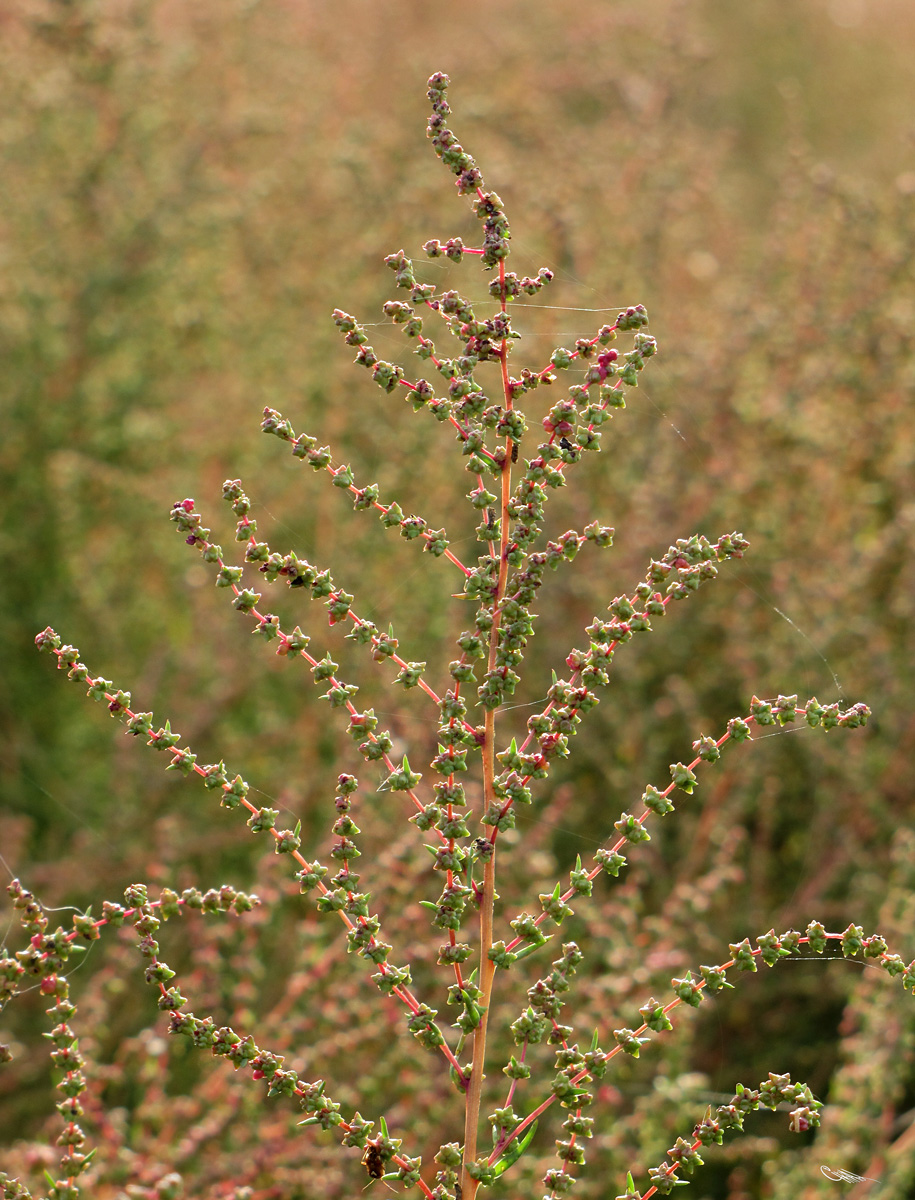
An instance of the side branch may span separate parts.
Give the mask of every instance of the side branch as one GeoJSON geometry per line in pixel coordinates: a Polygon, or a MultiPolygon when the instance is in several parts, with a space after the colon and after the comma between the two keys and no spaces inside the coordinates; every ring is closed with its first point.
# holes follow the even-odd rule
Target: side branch
{"type": "MultiPolygon", "coordinates": [[[[296,830],[278,830],[268,825],[275,842],[275,853],[289,855],[302,867],[296,877],[306,889],[316,886],[320,894],[318,908],[338,912],[347,930],[353,949],[380,968],[373,978],[382,992],[395,995],[410,1011],[411,1032],[427,1047],[438,1049],[462,1079],[461,1069],[434,1020],[434,1011],[416,1000],[409,988],[410,974],[408,967],[394,967],[385,961],[391,948],[375,937],[379,919],[361,911],[366,899],[360,896],[355,904],[349,895],[340,896],[330,891],[322,881],[328,869],[307,862],[300,852],[300,839],[296,830]],[[353,904],[352,918],[345,910],[348,904],[353,904]]],[[[69,679],[89,684],[88,695],[99,702],[106,702],[110,715],[125,724],[127,732],[135,736],[148,735],[148,745],[172,754],[167,769],[177,770],[185,777],[192,773],[199,775],[208,789],[219,789],[221,806],[227,808],[244,807],[252,815],[248,823],[254,833],[264,830],[262,812],[246,798],[250,787],[238,774],[230,782],[224,762],[201,767],[189,748],[179,749],[180,735],[172,732],[168,722],[156,732],[152,728],[152,713],[137,713],[130,708],[130,693],[115,689],[110,681],[91,677],[87,667],[80,662],[77,648],[65,645],[53,629],[48,628],[36,637],[36,646],[56,654],[59,669],[67,670],[69,679]]]]}

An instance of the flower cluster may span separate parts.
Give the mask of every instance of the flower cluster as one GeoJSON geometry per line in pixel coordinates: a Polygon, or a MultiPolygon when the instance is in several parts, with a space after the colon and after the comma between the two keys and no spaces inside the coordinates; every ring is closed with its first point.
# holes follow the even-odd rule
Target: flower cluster
{"type": "MultiPolygon", "coordinates": [[[[304,854],[301,826],[278,829],[279,809],[255,804],[249,784],[221,761],[204,765],[171,727],[134,708],[130,693],[97,676],[50,627],[35,640],[131,734],[167,756],[167,769],[201,780],[225,809],[246,813],[248,828],[290,861],[299,892],[344,923],[347,952],[367,963],[380,993],[399,1002],[408,1032],[450,1077],[457,1106],[455,1139],[438,1147],[432,1168],[389,1135],[383,1115],[371,1122],[331,1097],[323,1080],[308,1082],[251,1034],[191,1012],[155,937],[162,921],[186,911],[247,913],[260,901],[233,888],[163,893],[152,902],[143,883],[128,888],[125,906],[106,901],[101,920],[77,914],[73,931],[49,933],[44,909],[19,883],[10,890],[30,945],[14,955],[0,949],[0,1001],[11,999],[24,975],[35,976],[53,1000],[52,1062],[61,1072],[64,1156],[49,1198],[75,1198],[93,1159],[77,1121],[85,1083],[63,964],[106,926],[130,925],[170,1033],[267,1083],[267,1096],[295,1101],[306,1115],[301,1124],[335,1132],[344,1147],[358,1147],[369,1179],[396,1179],[432,1200],[469,1200],[516,1164],[532,1143],[539,1117],[557,1103],[567,1114],[544,1185],[547,1200],[572,1190],[596,1122],[594,1081],[609,1075],[619,1054],[636,1057],[652,1036],[672,1031],[671,1012],[735,985],[730,981],[791,956],[803,945],[820,954],[837,941],[844,955],[862,954],[915,992],[915,965],[890,952],[884,939],[851,926],[839,935],[812,921],[805,932],[767,933],[729,946],[729,959],[671,979],[671,999],[647,998],[632,1025],[580,1031],[574,1009],[576,978],[593,947],[566,940],[542,975],[520,995],[507,1031],[519,1053],[503,1065],[509,1092],[495,1110],[484,1114],[482,1081],[493,1060],[490,1020],[497,977],[511,987],[513,964],[540,953],[579,905],[587,906],[598,876],[618,878],[655,819],[674,813],[674,792],[690,797],[727,744],[750,740],[755,729],[804,721],[810,728],[849,730],[865,724],[870,710],[784,696],[751,702],[718,736],[699,734],[663,784],[645,786],[637,806],[608,821],[604,842],[586,867],[579,858],[568,876],[507,922],[496,905],[497,849],[537,790],[546,795],[553,765],[572,754],[571,741],[609,683],[614,655],[749,549],[741,533],[679,538],[585,628],[583,646],[565,651],[567,678],[553,677],[522,738],[506,735],[506,703],[524,682],[525,653],[536,630],[535,604],[551,573],[585,553],[613,546],[614,529],[596,519],[579,529],[548,533],[551,495],[570,484],[584,455],[601,452],[606,425],[626,404],[657,351],[644,307],[637,303],[539,365],[512,367],[520,335],[512,326],[511,305],[519,296],[537,296],[553,277],[548,267],[524,278],[506,270],[511,235],[503,204],[450,127],[446,75],[429,80],[429,138],[482,225],[482,245],[469,247],[458,237],[424,243],[429,259],[481,260],[491,304],[422,281],[404,249],[385,258],[400,296],[383,303],[383,315],[403,333],[418,370],[380,358],[357,318],[337,308],[332,321],[385,396],[402,396],[413,413],[428,412],[456,445],[472,484],[466,494],[480,552],[472,565],[460,561],[444,529],[382,497],[378,483],[357,483],[353,469],[273,407],[264,408],[262,428],[363,511],[447,565],[471,610],[441,682],[428,679],[427,663],[402,657],[400,638],[361,614],[355,594],[297,550],[260,541],[252,502],[238,479],[226,480],[221,494],[232,512],[240,561],[231,561],[189,497],[173,504],[171,521],[254,632],[288,663],[305,663],[332,720],[339,720],[364,762],[366,782],[346,769],[336,777],[330,847],[312,860],[304,854]],[[359,816],[381,793],[427,841],[432,886],[420,903],[429,919],[442,1000],[455,1014],[449,1030],[438,1023],[439,1010],[414,993],[410,948],[382,940],[383,922],[362,882],[359,816]],[[320,601],[330,633],[363,647],[392,683],[422,695],[435,722],[435,749],[417,771],[371,707],[363,709],[330,650],[312,650],[313,633],[285,626],[264,601],[266,589],[284,584],[297,598],[320,601]],[[553,1048],[555,1074],[546,1081],[533,1074],[528,1049],[543,1042],[553,1048]],[[493,1134],[492,1151],[479,1149],[480,1126],[493,1134]]],[[[773,1073],[756,1091],[743,1087],[671,1146],[663,1163],[649,1170],[649,1191],[665,1194],[702,1164],[700,1148],[718,1143],[756,1108],[790,1103],[793,1130],[816,1127],[821,1105],[805,1085],[773,1073]]],[[[32,1195],[24,1185],[0,1177],[7,1198],[32,1195]]],[[[625,1197],[639,1197],[630,1175],[625,1197]]]]}

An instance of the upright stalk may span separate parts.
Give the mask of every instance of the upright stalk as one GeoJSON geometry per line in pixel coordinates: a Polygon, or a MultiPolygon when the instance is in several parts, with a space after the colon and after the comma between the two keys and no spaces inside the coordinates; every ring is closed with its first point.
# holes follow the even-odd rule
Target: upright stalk
{"type": "MultiPolygon", "coordinates": [[[[495,971],[495,965],[488,956],[493,943],[493,915],[495,892],[495,842],[492,855],[484,866],[483,887],[480,902],[480,965],[479,984],[482,994],[479,1004],[481,1012],[480,1024],[474,1032],[472,1071],[466,1101],[464,1151],[464,1168],[462,1174],[462,1195],[465,1200],[473,1200],[479,1183],[468,1176],[467,1165],[477,1158],[477,1139],[484,1073],[487,1030],[495,971]]],[[[484,777],[484,805],[488,806],[493,800],[495,711],[488,711],[485,722],[486,740],[483,751],[484,777]]]]}
{"type": "MultiPolygon", "coordinates": [[[[479,1184],[468,1175],[467,1164],[475,1161],[484,1074],[488,1023],[496,966],[488,956],[493,944],[493,923],[496,865],[496,832],[494,828],[491,840],[492,854],[484,866],[483,885],[480,900],[480,963],[479,976],[481,1020],[474,1033],[472,1072],[466,1100],[464,1149],[464,1163],[461,1182],[463,1200],[474,1200],[479,1184]]],[[[492,671],[495,665],[501,619],[500,603],[505,594],[508,569],[508,507],[511,490],[511,439],[506,440],[506,455],[501,474],[499,575],[493,606],[493,623],[490,633],[488,670],[492,671]]],[[[494,787],[496,709],[488,709],[484,721],[485,738],[482,753],[483,779],[483,811],[490,810],[496,799],[494,787]]],[[[512,399],[507,366],[508,342],[503,338],[500,357],[505,408],[511,410],[512,399]]],[[[505,269],[503,260],[499,263],[502,288],[501,310],[505,311],[505,269]]]]}

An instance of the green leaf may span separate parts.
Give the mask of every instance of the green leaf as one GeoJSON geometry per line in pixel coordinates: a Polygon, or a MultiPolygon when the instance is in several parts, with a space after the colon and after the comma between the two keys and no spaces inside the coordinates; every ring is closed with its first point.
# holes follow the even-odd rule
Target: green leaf
{"type": "Polygon", "coordinates": [[[530,1143],[536,1131],[539,1121],[534,1121],[522,1139],[513,1143],[502,1157],[494,1165],[494,1177],[500,1176],[520,1158],[530,1143]]]}

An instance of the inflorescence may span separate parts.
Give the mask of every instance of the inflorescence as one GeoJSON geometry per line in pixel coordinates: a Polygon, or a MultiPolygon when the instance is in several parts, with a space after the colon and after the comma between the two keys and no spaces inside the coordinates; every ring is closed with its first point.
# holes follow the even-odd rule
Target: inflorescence
{"type": "MultiPolygon", "coordinates": [[[[166,755],[166,769],[200,779],[224,809],[242,811],[249,829],[295,863],[295,879],[323,915],[336,913],[345,927],[347,950],[368,964],[380,992],[401,1002],[408,1033],[443,1060],[465,1109],[464,1139],[439,1147],[434,1180],[396,1139],[331,1098],[323,1081],[307,1082],[252,1036],[191,1013],[154,936],[162,921],[186,911],[246,913],[259,899],[231,889],[164,891],[153,901],[140,883],[127,890],[126,906],[105,902],[101,919],[77,914],[71,930],[51,929],[42,905],[18,881],[9,889],[30,943],[15,955],[0,948],[0,1002],[6,1003],[30,975],[50,999],[52,1062],[62,1073],[63,1156],[50,1200],[77,1197],[79,1177],[93,1168],[78,1121],[85,1082],[64,965],[109,926],[132,925],[171,1032],[265,1081],[268,1095],[295,1098],[306,1115],[302,1123],[339,1131],[341,1145],[358,1148],[370,1179],[397,1179],[438,1200],[469,1199],[513,1165],[531,1142],[539,1115],[556,1102],[569,1111],[556,1165],[543,1179],[548,1200],[571,1190],[594,1124],[590,1083],[605,1076],[618,1053],[636,1056],[651,1037],[672,1030],[671,1012],[733,986],[731,979],[797,953],[802,945],[822,955],[831,942],[882,967],[915,992],[915,968],[856,926],[830,934],[819,924],[730,945],[728,959],[673,979],[666,1002],[649,996],[630,1027],[596,1029],[580,1051],[572,1016],[561,1022],[587,949],[567,940],[542,977],[528,989],[509,1031],[519,1054],[504,1065],[509,1095],[485,1120],[493,1130],[493,1151],[477,1152],[482,1070],[495,975],[546,946],[577,905],[587,903],[599,874],[617,878],[655,820],[674,812],[674,793],[690,796],[728,743],[747,741],[755,729],[801,722],[826,730],[864,725],[870,711],[787,696],[753,701],[716,736],[700,734],[666,781],[645,787],[592,858],[539,897],[539,907],[510,918],[501,940],[494,935],[495,855],[500,834],[514,826],[517,806],[530,804],[607,686],[614,655],[749,548],[741,533],[680,538],[648,566],[644,577],[586,626],[582,647],[567,652],[567,677],[554,677],[523,738],[497,739],[497,717],[518,687],[538,614],[532,609],[550,572],[572,562],[586,544],[609,549],[615,530],[597,521],[550,538],[546,532],[550,494],[568,485],[584,455],[600,452],[606,425],[625,405],[657,349],[643,305],[633,305],[536,368],[510,369],[520,336],[511,323],[512,301],[539,294],[554,278],[548,267],[523,278],[506,269],[512,237],[503,204],[451,129],[446,75],[430,78],[428,138],[482,225],[482,245],[467,247],[459,236],[424,243],[428,258],[478,259],[490,278],[487,306],[422,281],[403,249],[386,257],[399,295],[382,306],[418,363],[416,370],[379,358],[359,320],[338,308],[333,323],[376,384],[449,432],[467,473],[480,553],[472,565],[460,561],[444,529],[382,497],[378,484],[357,482],[353,469],[273,407],[264,409],[262,428],[383,526],[453,568],[460,594],[475,606],[442,683],[428,679],[427,664],[402,657],[399,637],[360,614],[357,597],[323,568],[296,551],[259,540],[252,502],[236,478],[223,484],[243,559],[236,563],[211,536],[192,498],[175,502],[170,519],[259,637],[288,663],[303,663],[328,706],[328,718],[342,721],[371,777],[366,785],[347,770],[338,775],[326,862],[303,855],[300,828],[277,828],[278,810],[252,803],[249,784],[222,762],[203,764],[175,731],[133,707],[131,695],[91,671],[51,628],[35,640],[131,734],[166,755]],[[437,1021],[439,1011],[414,994],[409,961],[396,964],[360,878],[358,809],[379,793],[392,793],[426,842],[441,894],[423,901],[449,982],[444,997],[455,1014],[450,1033],[437,1021]],[[393,754],[394,739],[327,651],[311,650],[312,635],[285,627],[264,601],[264,590],[281,584],[322,606],[328,623],[392,674],[390,684],[421,691],[437,713],[436,750],[423,773],[393,754]],[[556,1075],[517,1113],[520,1084],[534,1089],[527,1048],[543,1041],[554,1047],[556,1075]],[[482,802],[474,811],[464,784],[474,770],[482,780],[482,802]],[[473,1063],[460,1062],[466,1043],[473,1043],[473,1063]]],[[[805,1085],[774,1073],[755,1090],[738,1085],[731,1101],[708,1113],[649,1173],[647,1196],[667,1193],[702,1162],[700,1150],[741,1127],[748,1112],[788,1102],[795,1131],[816,1126],[821,1105],[805,1085]]],[[[0,1175],[0,1196],[28,1197],[26,1186],[0,1175]]],[[[639,1198],[630,1175],[624,1196],[639,1198]]]]}

